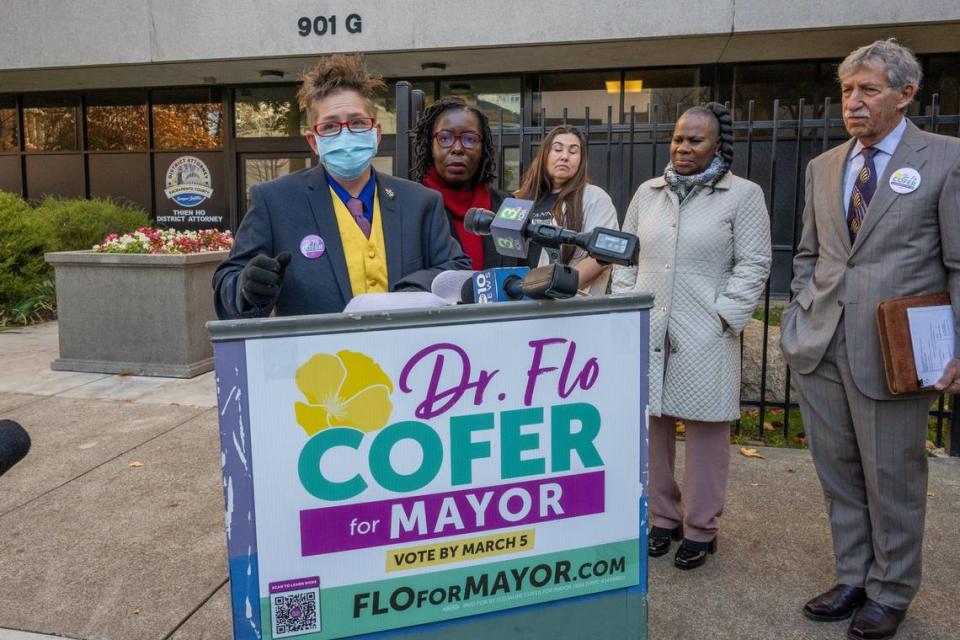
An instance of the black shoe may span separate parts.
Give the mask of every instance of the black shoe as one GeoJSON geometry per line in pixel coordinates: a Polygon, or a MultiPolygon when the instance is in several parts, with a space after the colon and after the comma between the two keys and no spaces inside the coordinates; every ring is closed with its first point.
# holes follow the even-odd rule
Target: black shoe
{"type": "Polygon", "coordinates": [[[715,538],[708,542],[697,542],[684,538],[675,555],[674,563],[676,567],[684,570],[688,570],[696,568],[704,564],[708,554],[714,554],[717,547],[717,539],[715,538]]]}
{"type": "Polygon", "coordinates": [[[682,525],[673,529],[669,529],[658,527],[653,527],[648,536],[648,555],[651,557],[658,557],[664,555],[669,551],[672,540],[680,540],[683,536],[682,525]]]}
{"type": "Polygon", "coordinates": [[[806,603],[803,608],[803,615],[812,620],[830,622],[842,620],[849,618],[855,609],[863,605],[866,599],[866,593],[864,588],[838,584],[831,589],[817,596],[806,603]]]}
{"type": "Polygon", "coordinates": [[[899,626],[906,614],[906,610],[893,608],[872,600],[867,599],[861,608],[854,617],[848,628],[847,637],[852,640],[886,640],[892,638],[896,635],[899,626]]]}

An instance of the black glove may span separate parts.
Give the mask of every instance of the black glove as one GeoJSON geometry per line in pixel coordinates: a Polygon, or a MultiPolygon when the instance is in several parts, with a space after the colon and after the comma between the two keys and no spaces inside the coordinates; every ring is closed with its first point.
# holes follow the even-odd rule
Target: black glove
{"type": "Polygon", "coordinates": [[[274,303],[279,295],[282,284],[284,272],[291,259],[291,253],[282,251],[275,259],[263,254],[258,254],[248,262],[241,272],[239,276],[241,292],[245,300],[255,307],[263,307],[274,303]]]}

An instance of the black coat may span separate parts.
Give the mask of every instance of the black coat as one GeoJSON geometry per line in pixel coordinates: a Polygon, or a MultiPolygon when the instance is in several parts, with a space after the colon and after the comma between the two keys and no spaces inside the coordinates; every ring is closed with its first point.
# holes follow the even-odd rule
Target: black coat
{"type": "MultiPolygon", "coordinates": [[[[318,165],[254,187],[251,192],[251,204],[236,233],[234,246],[227,260],[218,267],[214,277],[216,313],[220,319],[269,316],[273,306],[253,309],[240,293],[239,276],[248,260],[261,253],[273,257],[284,251],[291,252],[292,260],[286,270],[276,307],[277,315],[296,315],[340,312],[353,296],[348,270],[329,188],[324,169],[318,165]],[[302,239],[309,234],[319,235],[325,241],[325,251],[317,259],[307,259],[299,249],[302,239]]],[[[469,269],[470,263],[460,246],[450,237],[448,220],[443,214],[440,194],[419,184],[377,172],[376,178],[386,253],[389,291],[414,289],[429,291],[434,277],[443,271],[469,269]]]]}

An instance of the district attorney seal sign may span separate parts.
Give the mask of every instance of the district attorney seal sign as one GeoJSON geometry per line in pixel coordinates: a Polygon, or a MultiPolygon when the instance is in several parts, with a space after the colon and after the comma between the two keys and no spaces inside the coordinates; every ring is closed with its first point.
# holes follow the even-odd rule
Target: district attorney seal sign
{"type": "Polygon", "coordinates": [[[193,207],[198,206],[213,195],[212,181],[210,172],[206,164],[198,158],[191,156],[181,156],[174,160],[169,167],[166,174],[164,193],[166,197],[183,207],[193,207]]]}

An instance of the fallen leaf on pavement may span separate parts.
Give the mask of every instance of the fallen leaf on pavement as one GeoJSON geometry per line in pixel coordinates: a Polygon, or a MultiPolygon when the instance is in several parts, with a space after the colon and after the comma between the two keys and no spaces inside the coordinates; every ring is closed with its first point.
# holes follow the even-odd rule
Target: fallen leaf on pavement
{"type": "Polygon", "coordinates": [[[741,455],[747,457],[765,459],[761,454],[759,454],[757,450],[752,448],[741,447],[740,450],[741,455]]]}
{"type": "Polygon", "coordinates": [[[136,461],[129,463],[128,467],[134,468],[138,468],[143,467],[143,463],[138,461],[136,461]]]}
{"type": "Polygon", "coordinates": [[[933,492],[928,492],[927,495],[929,497],[935,497],[935,493],[933,492]]]}

